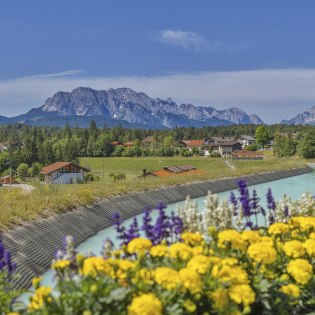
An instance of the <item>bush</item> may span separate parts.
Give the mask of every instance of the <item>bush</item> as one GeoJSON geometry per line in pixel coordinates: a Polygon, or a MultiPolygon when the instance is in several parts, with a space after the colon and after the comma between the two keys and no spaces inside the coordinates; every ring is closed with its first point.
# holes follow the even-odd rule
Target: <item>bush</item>
{"type": "Polygon", "coordinates": [[[258,144],[254,143],[255,144],[251,144],[245,147],[245,150],[250,151],[257,151],[259,148],[258,144]]]}
{"type": "Polygon", "coordinates": [[[30,177],[38,177],[42,169],[42,165],[40,163],[36,162],[34,163],[33,163],[31,167],[28,172],[30,177]]]}
{"type": "Polygon", "coordinates": [[[117,174],[111,173],[108,175],[112,178],[113,178],[114,181],[119,180],[124,180],[126,179],[126,175],[124,173],[120,173],[116,175],[117,174]]]}
{"type": "Polygon", "coordinates": [[[99,181],[100,179],[100,177],[92,174],[93,173],[86,173],[85,176],[84,181],[87,182],[99,181]]]}
{"type": "Polygon", "coordinates": [[[27,164],[25,163],[21,163],[17,168],[16,173],[17,171],[17,176],[23,180],[27,177],[29,176],[29,168],[27,164]]]}

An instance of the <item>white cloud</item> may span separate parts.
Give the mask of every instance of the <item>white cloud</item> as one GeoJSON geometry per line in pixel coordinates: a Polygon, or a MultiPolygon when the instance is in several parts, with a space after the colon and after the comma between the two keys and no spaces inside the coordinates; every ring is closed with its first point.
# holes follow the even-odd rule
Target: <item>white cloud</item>
{"type": "Polygon", "coordinates": [[[179,30],[162,30],[155,39],[166,44],[177,46],[185,50],[192,50],[197,52],[210,51],[216,51],[221,49],[223,45],[220,41],[209,41],[201,35],[197,33],[191,32],[187,32],[179,30]]]}
{"type": "Polygon", "coordinates": [[[0,81],[0,115],[6,115],[11,116],[23,113],[32,107],[37,107],[43,104],[45,100],[59,90],[70,91],[79,86],[85,86],[97,89],[103,89],[123,87],[129,87],[137,91],[142,91],[153,97],[167,98],[172,97],[177,103],[188,102],[196,105],[211,106],[221,109],[233,106],[239,107],[249,113],[258,113],[265,122],[278,122],[283,118],[289,118],[307,108],[315,105],[315,69],[266,69],[261,70],[226,72],[209,72],[182,74],[172,74],[163,76],[145,77],[86,77],[78,72],[66,75],[54,74],[29,76],[12,80],[0,81]]]}

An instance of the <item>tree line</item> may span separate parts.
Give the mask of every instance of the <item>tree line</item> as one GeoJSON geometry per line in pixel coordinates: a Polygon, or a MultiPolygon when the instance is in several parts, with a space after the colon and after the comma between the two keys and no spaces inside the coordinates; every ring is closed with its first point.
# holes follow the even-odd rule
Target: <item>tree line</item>
{"type": "MultiPolygon", "coordinates": [[[[43,166],[59,161],[77,161],[81,157],[117,156],[171,156],[175,154],[188,155],[192,154],[186,148],[178,149],[178,142],[182,140],[205,139],[212,136],[237,137],[244,135],[256,136],[257,125],[238,125],[213,127],[209,126],[201,128],[189,127],[176,128],[169,130],[147,130],[135,128],[127,129],[118,125],[112,128],[105,126],[99,129],[93,120],[88,128],[70,127],[67,123],[63,128],[47,126],[39,127],[34,127],[21,124],[0,126],[0,145],[8,148],[0,153],[0,174],[7,173],[10,165],[16,170],[22,162],[32,169],[28,172],[37,172],[39,165],[33,163],[38,163],[43,166]],[[111,145],[113,141],[127,142],[132,141],[134,145],[127,147],[111,145]],[[145,147],[141,142],[146,136],[152,136],[155,142],[145,147]]],[[[276,125],[263,126],[263,135],[269,139],[274,138],[275,151],[278,156],[294,155],[297,151],[306,157],[314,157],[315,126],[276,125]],[[294,140],[290,135],[299,134],[294,140]],[[282,137],[287,137],[284,142],[282,137]]]]}

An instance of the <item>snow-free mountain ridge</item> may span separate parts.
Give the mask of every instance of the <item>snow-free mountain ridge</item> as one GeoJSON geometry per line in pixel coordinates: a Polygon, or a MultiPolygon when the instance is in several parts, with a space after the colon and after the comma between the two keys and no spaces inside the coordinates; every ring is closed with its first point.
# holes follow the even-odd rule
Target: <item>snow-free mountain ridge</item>
{"type": "Polygon", "coordinates": [[[312,106],[314,107],[308,109],[304,112],[295,116],[295,117],[289,120],[284,120],[280,123],[285,124],[291,124],[298,125],[296,124],[304,125],[308,124],[311,125],[315,125],[315,106],[312,106]]]}
{"type": "Polygon", "coordinates": [[[120,124],[126,127],[155,128],[168,128],[192,126],[199,127],[208,125],[212,126],[238,124],[260,124],[264,122],[257,116],[253,114],[249,115],[242,110],[235,107],[224,110],[218,110],[212,107],[199,106],[195,106],[191,104],[177,104],[171,99],[163,100],[159,98],[152,98],[142,92],[138,93],[128,88],[122,88],[97,91],[93,89],[84,87],[79,87],[70,92],[58,92],[48,99],[41,107],[32,109],[26,114],[15,117],[9,119],[11,123],[19,122],[34,125],[54,125],[63,126],[67,121],[72,125],[87,126],[91,120],[95,120],[99,125],[106,123],[109,127],[115,125],[120,124]]]}

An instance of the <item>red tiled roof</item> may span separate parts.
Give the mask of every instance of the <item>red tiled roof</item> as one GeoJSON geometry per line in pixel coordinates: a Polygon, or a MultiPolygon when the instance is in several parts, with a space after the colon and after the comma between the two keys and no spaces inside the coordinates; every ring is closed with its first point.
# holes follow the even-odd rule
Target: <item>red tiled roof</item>
{"type": "Polygon", "coordinates": [[[118,145],[122,145],[124,144],[119,141],[114,141],[110,143],[114,146],[118,145]]]}
{"type": "Polygon", "coordinates": [[[186,144],[189,146],[201,146],[206,142],[203,140],[193,140],[189,141],[190,142],[186,144]]]}
{"type": "Polygon", "coordinates": [[[155,142],[155,141],[153,136],[149,136],[145,137],[142,141],[142,143],[151,143],[155,142]]]}
{"type": "Polygon", "coordinates": [[[42,174],[47,175],[51,173],[69,165],[73,165],[86,171],[88,171],[90,170],[74,163],[70,162],[56,162],[48,166],[43,168],[41,172],[42,174]]]}
{"type": "Polygon", "coordinates": [[[178,173],[174,173],[169,171],[163,170],[152,171],[151,174],[152,174],[158,177],[168,177],[172,176],[195,175],[199,175],[204,174],[204,171],[199,169],[194,169],[189,171],[178,173]]]}

